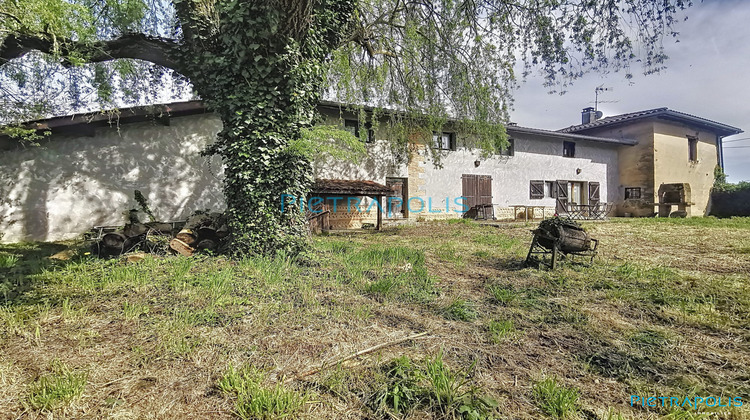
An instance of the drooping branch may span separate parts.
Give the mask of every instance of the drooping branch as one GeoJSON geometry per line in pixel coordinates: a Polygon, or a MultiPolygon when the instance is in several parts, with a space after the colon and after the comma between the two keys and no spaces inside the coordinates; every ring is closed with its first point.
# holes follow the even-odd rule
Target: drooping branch
{"type": "Polygon", "coordinates": [[[148,36],[143,34],[130,33],[111,40],[86,43],[69,40],[59,40],[43,35],[13,34],[4,39],[0,45],[0,66],[11,60],[21,57],[33,51],[37,51],[48,54],[56,54],[61,56],[66,64],[72,63],[68,58],[74,55],[89,63],[103,62],[119,59],[138,59],[179,71],[179,64],[175,57],[179,45],[173,40],[148,36]]]}

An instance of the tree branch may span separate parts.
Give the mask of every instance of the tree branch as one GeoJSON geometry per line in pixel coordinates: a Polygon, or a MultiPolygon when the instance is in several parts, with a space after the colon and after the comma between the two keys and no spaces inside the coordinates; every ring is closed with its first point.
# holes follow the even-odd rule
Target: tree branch
{"type": "Polygon", "coordinates": [[[1,11],[0,10],[0,15],[2,15],[10,18],[14,20],[22,27],[24,27],[24,25],[22,21],[19,18],[12,14],[7,12],[1,11]]]}
{"type": "Polygon", "coordinates": [[[60,55],[65,60],[65,64],[69,65],[71,61],[65,58],[76,52],[88,63],[102,62],[125,58],[142,60],[179,71],[179,64],[175,57],[178,45],[175,41],[141,34],[130,33],[111,40],[86,43],[70,40],[54,40],[42,35],[13,34],[4,39],[0,45],[0,66],[11,60],[21,57],[33,51],[39,51],[43,53],[60,55]]]}

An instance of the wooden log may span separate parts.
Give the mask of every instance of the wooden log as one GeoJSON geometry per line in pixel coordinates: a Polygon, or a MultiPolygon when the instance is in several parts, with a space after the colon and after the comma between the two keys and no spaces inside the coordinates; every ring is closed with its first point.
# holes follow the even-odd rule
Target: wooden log
{"type": "Polygon", "coordinates": [[[192,256],[196,249],[192,247],[181,240],[177,238],[173,238],[169,244],[170,248],[184,256],[192,256]]]}
{"type": "Polygon", "coordinates": [[[210,226],[206,226],[199,228],[197,231],[197,235],[199,239],[199,241],[216,239],[217,235],[216,233],[216,229],[210,226]]]}
{"type": "Polygon", "coordinates": [[[211,239],[202,239],[196,246],[196,250],[199,251],[215,251],[218,247],[218,246],[217,242],[211,239]]]}
{"type": "Polygon", "coordinates": [[[147,226],[141,223],[130,223],[125,225],[123,229],[123,233],[126,237],[130,237],[142,235],[146,233],[149,229],[147,226]]]}
{"type": "Polygon", "coordinates": [[[199,238],[196,232],[191,229],[185,229],[181,230],[175,237],[187,245],[192,246],[198,243],[199,238]]]}
{"type": "Polygon", "coordinates": [[[121,252],[127,239],[127,238],[124,234],[115,232],[105,234],[102,238],[101,243],[108,251],[112,250],[116,250],[119,252],[121,252]]]}

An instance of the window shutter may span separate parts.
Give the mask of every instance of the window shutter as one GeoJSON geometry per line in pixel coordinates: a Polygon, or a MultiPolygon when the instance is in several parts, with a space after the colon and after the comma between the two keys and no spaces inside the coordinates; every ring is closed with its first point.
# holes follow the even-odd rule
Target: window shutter
{"type": "Polygon", "coordinates": [[[568,182],[565,180],[559,180],[555,181],[556,189],[556,212],[559,214],[565,214],[569,211],[567,210],[568,196],[568,182]]]}
{"type": "Polygon", "coordinates": [[[544,198],[544,181],[538,181],[534,180],[530,182],[530,199],[540,199],[544,198]]]}
{"type": "Polygon", "coordinates": [[[589,203],[592,204],[598,204],[600,201],[600,184],[597,182],[589,182],[589,203]]]}

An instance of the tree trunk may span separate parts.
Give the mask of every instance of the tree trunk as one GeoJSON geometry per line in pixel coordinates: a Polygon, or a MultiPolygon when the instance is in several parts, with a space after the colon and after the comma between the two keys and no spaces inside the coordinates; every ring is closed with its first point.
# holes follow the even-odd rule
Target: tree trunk
{"type": "MultiPolygon", "coordinates": [[[[311,165],[306,157],[288,147],[300,138],[302,129],[312,125],[323,80],[322,64],[341,40],[342,28],[350,21],[354,8],[355,0],[294,0],[295,8],[280,7],[279,1],[250,1],[214,3],[221,28],[189,23],[185,27],[186,45],[190,51],[183,61],[186,72],[206,104],[221,117],[223,128],[208,152],[221,155],[224,163],[224,190],[233,246],[236,251],[269,254],[283,250],[293,253],[302,249],[306,236],[304,216],[299,209],[280,206],[282,196],[305,197],[311,183],[311,165]]],[[[178,14],[190,13],[187,2],[177,2],[178,14]]],[[[200,22],[192,16],[181,16],[182,22],[200,22]]]]}

